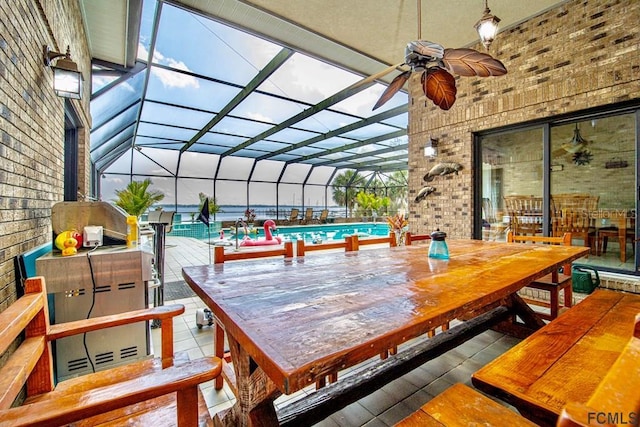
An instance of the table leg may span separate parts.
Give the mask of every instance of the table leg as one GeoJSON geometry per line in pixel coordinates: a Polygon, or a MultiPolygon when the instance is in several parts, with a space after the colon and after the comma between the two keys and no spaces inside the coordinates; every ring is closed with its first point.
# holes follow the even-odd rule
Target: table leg
{"type": "MultiPolygon", "coordinates": [[[[214,342],[214,353],[218,358],[224,359],[224,330],[222,325],[216,319],[215,323],[214,342]]],[[[215,379],[215,389],[220,391],[223,387],[223,376],[221,375],[215,379]]]]}
{"type": "Polygon", "coordinates": [[[238,393],[235,404],[229,410],[216,414],[214,421],[215,426],[254,427],[279,426],[278,420],[273,402],[281,393],[265,373],[231,335],[227,334],[235,374],[238,393]]]}

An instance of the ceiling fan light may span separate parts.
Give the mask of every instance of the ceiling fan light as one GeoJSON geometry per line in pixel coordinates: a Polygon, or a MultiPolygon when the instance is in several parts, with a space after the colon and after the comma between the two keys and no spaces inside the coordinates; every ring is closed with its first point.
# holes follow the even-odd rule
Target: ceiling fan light
{"type": "Polygon", "coordinates": [[[572,139],[571,142],[572,145],[586,144],[587,142],[581,135],[577,123],[574,130],[574,134],[572,139]]]}
{"type": "Polygon", "coordinates": [[[562,148],[569,153],[574,154],[580,151],[585,148],[588,143],[581,135],[578,126],[576,122],[573,136],[570,142],[563,144],[562,148]]]}
{"type": "Polygon", "coordinates": [[[498,24],[500,21],[500,19],[494,15],[493,16],[485,1],[485,7],[484,14],[480,20],[474,25],[474,27],[478,33],[480,40],[487,50],[495,38],[498,32],[498,24]]]}

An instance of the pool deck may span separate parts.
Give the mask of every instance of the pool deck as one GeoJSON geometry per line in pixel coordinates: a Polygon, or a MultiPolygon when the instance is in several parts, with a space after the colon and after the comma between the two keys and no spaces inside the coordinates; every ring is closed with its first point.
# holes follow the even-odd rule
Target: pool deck
{"type": "MultiPolygon", "coordinates": [[[[360,400],[335,413],[316,425],[320,427],[351,427],[358,426],[377,427],[392,426],[453,384],[460,382],[470,385],[471,374],[520,341],[493,331],[487,331],[456,348],[410,372],[360,400]]],[[[187,351],[191,358],[195,358],[213,354],[213,329],[206,326],[199,330],[195,323],[195,311],[205,306],[198,297],[189,297],[165,302],[167,304],[177,302],[185,305],[186,309],[185,313],[174,320],[174,351],[187,351]]],[[[165,283],[172,283],[182,281],[181,269],[185,266],[209,264],[209,243],[191,238],[168,236],[166,240],[165,261],[165,283]]],[[[235,399],[228,385],[217,392],[213,387],[213,382],[201,385],[208,406],[212,414],[229,407],[234,403],[235,399]]],[[[276,400],[276,406],[281,407],[315,389],[311,387],[289,396],[282,396],[276,400]]],[[[355,373],[368,364],[365,363],[340,373],[340,378],[355,373]]],[[[155,329],[151,331],[153,343],[159,343],[159,330],[155,329]]],[[[369,245],[361,250],[369,250],[369,245]]]]}

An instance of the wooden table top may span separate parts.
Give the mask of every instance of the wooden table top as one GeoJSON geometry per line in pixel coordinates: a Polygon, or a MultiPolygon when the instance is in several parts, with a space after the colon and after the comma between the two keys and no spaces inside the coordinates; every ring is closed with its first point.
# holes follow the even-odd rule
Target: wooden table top
{"type": "Polygon", "coordinates": [[[447,321],[505,298],[535,279],[587,254],[589,248],[560,246],[512,244],[472,240],[449,240],[450,261],[434,260],[427,257],[428,245],[376,249],[347,253],[316,254],[288,260],[270,259],[183,268],[183,276],[187,282],[221,321],[226,329],[253,358],[283,393],[290,394],[314,382],[322,376],[362,362],[393,346],[414,338],[447,321]]]}

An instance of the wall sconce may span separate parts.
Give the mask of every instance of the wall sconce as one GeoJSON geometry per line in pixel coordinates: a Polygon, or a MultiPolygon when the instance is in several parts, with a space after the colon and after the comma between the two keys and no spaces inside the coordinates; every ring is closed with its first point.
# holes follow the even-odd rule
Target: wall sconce
{"type": "Polygon", "coordinates": [[[433,158],[437,156],[437,144],[438,140],[431,137],[430,136],[424,148],[424,156],[433,158]]]}
{"type": "Polygon", "coordinates": [[[44,66],[52,68],[54,75],[54,90],[57,95],[63,97],[77,99],[81,99],[82,91],[82,84],[83,80],[82,73],[78,71],[77,65],[70,57],[70,49],[68,45],[66,54],[61,53],[50,50],[49,46],[43,45],[43,54],[44,66]],[[57,58],[59,58],[54,67],[51,61],[57,58]]]}
{"type": "Polygon", "coordinates": [[[481,41],[484,46],[487,50],[497,35],[498,29],[499,18],[491,14],[491,12],[488,6],[488,0],[485,0],[485,8],[484,13],[482,17],[474,26],[479,35],[481,41]]]}

